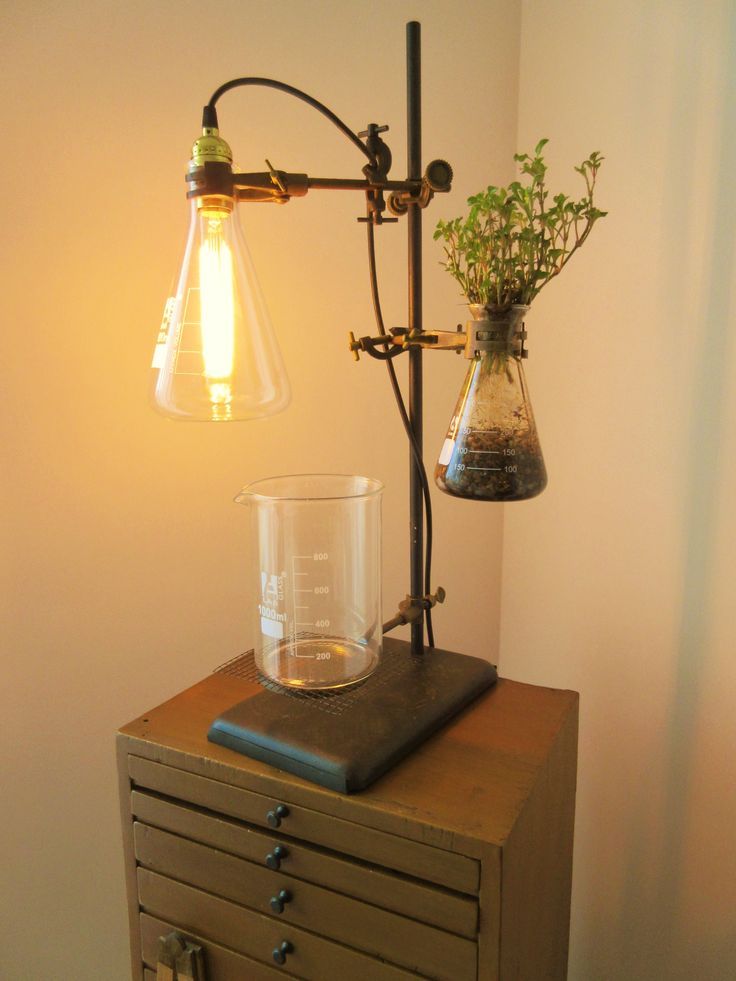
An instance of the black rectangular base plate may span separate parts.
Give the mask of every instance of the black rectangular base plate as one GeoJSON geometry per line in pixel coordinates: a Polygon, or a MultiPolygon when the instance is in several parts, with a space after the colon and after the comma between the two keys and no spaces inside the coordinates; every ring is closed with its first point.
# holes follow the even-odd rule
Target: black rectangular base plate
{"type": "Polygon", "coordinates": [[[363,790],[402,759],[498,679],[494,666],[478,658],[430,648],[421,657],[411,657],[409,643],[386,637],[381,662],[373,675],[355,689],[320,697],[266,689],[232,707],[214,721],[208,733],[209,740],[323,786],[345,793],[363,790]]]}

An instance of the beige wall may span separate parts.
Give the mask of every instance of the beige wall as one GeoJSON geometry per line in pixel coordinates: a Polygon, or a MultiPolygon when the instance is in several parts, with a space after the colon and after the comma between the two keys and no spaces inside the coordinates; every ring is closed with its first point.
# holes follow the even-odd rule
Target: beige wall
{"type": "Polygon", "coordinates": [[[552,0],[523,4],[519,144],[528,148],[542,135],[552,137],[549,154],[554,180],[575,188],[571,166],[594,148],[606,153],[599,198],[611,213],[561,279],[538,299],[530,319],[530,382],[550,475],[549,489],[537,501],[505,509],[501,668],[507,676],[581,691],[580,759],[570,977],[576,981],[718,981],[735,976],[736,845],[734,598],[736,367],[734,316],[735,32],[733,3],[552,0]]]}
{"type": "MultiPolygon", "coordinates": [[[[346,332],[373,333],[360,199],[316,193],[283,209],[244,208],[244,225],[293,378],[294,402],[288,413],[264,423],[220,428],[171,424],[146,405],[147,373],[161,310],[185,233],[184,170],[204,102],[217,84],[241,73],[279,77],[323,99],[358,130],[370,121],[390,122],[396,174],[404,167],[404,21],[417,16],[424,22],[424,154],[449,158],[458,174],[452,199],[435,202],[427,219],[426,324],[451,328],[462,316],[453,284],[439,269],[429,233],[435,219],[460,210],[465,197],[490,178],[509,178],[515,133],[520,7],[512,2],[245,2],[168,0],[6,2],[2,17],[3,85],[2,383],[2,564],[3,762],[1,974],[12,981],[121,981],[127,976],[127,945],[113,755],[114,728],[207,673],[248,645],[244,622],[245,520],[230,500],[244,481],[274,473],[324,469],[371,474],[385,481],[385,614],[407,591],[406,447],[381,364],[365,361],[355,366],[346,350],[346,332]]],[[[437,643],[493,659],[497,656],[501,514],[437,496],[436,583],[448,588],[448,603],[436,619],[437,643]]],[[[231,93],[222,103],[221,125],[244,169],[259,169],[267,155],[278,167],[325,176],[359,176],[362,161],[346,141],[310,109],[274,92],[231,93]]],[[[465,370],[460,358],[434,357],[427,367],[427,458],[433,464],[465,370]]],[[[378,231],[384,313],[389,324],[405,323],[405,228],[389,226],[378,231]]]]}
{"type": "MultiPolygon", "coordinates": [[[[552,176],[574,188],[571,166],[596,147],[606,154],[600,201],[612,211],[566,274],[538,300],[530,320],[529,379],[550,475],[549,489],[536,501],[505,508],[501,668],[508,677],[582,691],[580,778],[570,976],[574,981],[724,978],[734,973],[734,804],[733,519],[728,492],[734,485],[733,227],[733,27],[726,2],[491,2],[209,3],[205,31],[200,4],[189,2],[34,2],[6,4],[2,23],[5,211],[2,241],[2,572],[2,975],[14,981],[48,978],[124,980],[127,956],[112,747],[113,729],[243,649],[245,528],[231,497],[246,479],[281,471],[336,469],[372,474],[387,482],[384,574],[387,608],[406,591],[405,447],[380,364],[351,362],[343,345],[348,330],[372,331],[359,200],[315,194],[284,209],[244,210],[246,231],[291,369],[295,398],[289,413],[261,424],[226,427],[177,426],[157,417],[146,405],[147,370],[158,320],[186,226],[182,174],[202,103],[216,83],[242,73],[274,75],[322,97],[353,126],[389,121],[398,174],[404,158],[403,22],[417,16],[424,22],[425,156],[446,156],[456,168],[455,192],[427,216],[426,323],[446,327],[462,317],[453,286],[435,265],[428,227],[488,181],[508,179],[511,153],[549,135],[552,176]]],[[[440,644],[495,659],[499,626],[501,511],[437,496],[437,582],[450,593],[436,625],[440,644]]],[[[256,169],[267,155],[277,166],[325,175],[358,173],[355,150],[308,108],[266,91],[230,94],[220,118],[241,166],[256,169]]],[[[436,453],[464,371],[459,359],[437,355],[427,368],[427,458],[436,453]]],[[[390,324],[405,320],[404,229],[388,226],[379,233],[384,309],[390,324]]]]}

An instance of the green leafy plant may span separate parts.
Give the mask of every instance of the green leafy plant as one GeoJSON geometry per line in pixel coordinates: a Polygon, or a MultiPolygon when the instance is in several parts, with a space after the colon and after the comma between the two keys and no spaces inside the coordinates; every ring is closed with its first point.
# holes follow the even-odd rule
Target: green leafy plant
{"type": "Polygon", "coordinates": [[[562,270],[574,253],[584,244],[595,222],[607,214],[594,206],[593,198],[597,174],[603,159],[596,151],[574,169],[585,180],[586,194],[577,202],[561,193],[550,198],[545,182],[547,169],[542,152],[548,140],[542,138],[532,154],[516,154],[514,158],[520,165],[520,174],[529,178],[528,182],[514,181],[507,187],[492,186],[468,199],[470,210],[467,217],[439,222],[433,237],[444,241],[446,260],[444,266],[460,285],[468,302],[503,309],[515,304],[529,305],[543,287],[562,270]]]}

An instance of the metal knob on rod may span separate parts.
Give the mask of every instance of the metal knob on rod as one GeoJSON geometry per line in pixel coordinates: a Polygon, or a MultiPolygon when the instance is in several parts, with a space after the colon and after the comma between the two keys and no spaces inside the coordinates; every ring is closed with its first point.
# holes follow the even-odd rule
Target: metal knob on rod
{"type": "Polygon", "coordinates": [[[453,174],[452,168],[448,162],[442,159],[435,159],[428,164],[426,168],[417,191],[403,190],[393,191],[389,196],[387,204],[390,212],[395,215],[402,216],[406,214],[410,204],[415,204],[422,208],[427,207],[435,193],[446,193],[451,189],[453,174]]]}
{"type": "Polygon", "coordinates": [[[442,159],[435,159],[428,164],[425,171],[423,180],[434,193],[448,192],[450,190],[453,178],[453,171],[451,165],[446,161],[442,159]]]}

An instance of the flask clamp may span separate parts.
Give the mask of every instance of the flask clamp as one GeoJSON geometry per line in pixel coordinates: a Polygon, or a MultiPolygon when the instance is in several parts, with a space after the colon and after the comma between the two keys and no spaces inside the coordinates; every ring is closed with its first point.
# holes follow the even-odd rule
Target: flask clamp
{"type": "Polygon", "coordinates": [[[367,336],[356,338],[353,331],[349,331],[349,348],[355,361],[359,361],[361,352],[379,360],[388,360],[413,347],[428,350],[446,350],[463,353],[466,359],[473,359],[477,353],[507,351],[516,357],[525,359],[529,356],[525,344],[527,332],[522,321],[517,325],[509,339],[507,327],[498,327],[486,320],[471,320],[465,327],[458,325],[455,331],[412,331],[402,327],[392,328],[390,333],[373,337],[367,336]]]}

